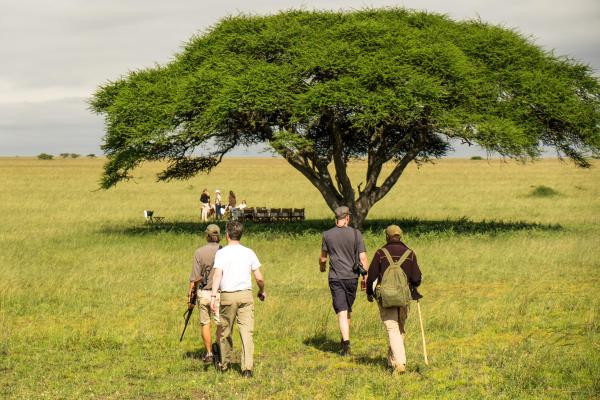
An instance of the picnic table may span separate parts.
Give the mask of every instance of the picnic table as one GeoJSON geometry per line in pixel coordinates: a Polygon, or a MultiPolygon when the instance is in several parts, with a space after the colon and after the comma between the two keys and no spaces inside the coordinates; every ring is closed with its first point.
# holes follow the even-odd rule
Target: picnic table
{"type": "Polygon", "coordinates": [[[250,221],[262,223],[277,222],[297,222],[305,220],[305,208],[278,208],[256,207],[248,207],[234,214],[232,209],[232,215],[243,221],[250,221]]]}

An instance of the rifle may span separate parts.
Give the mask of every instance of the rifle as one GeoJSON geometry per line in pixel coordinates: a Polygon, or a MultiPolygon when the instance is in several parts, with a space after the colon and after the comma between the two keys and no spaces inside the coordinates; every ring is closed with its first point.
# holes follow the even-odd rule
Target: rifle
{"type": "Polygon", "coordinates": [[[197,300],[197,290],[204,288],[208,282],[208,278],[209,276],[210,270],[205,270],[202,275],[200,280],[195,282],[190,295],[190,299],[188,309],[184,312],[183,316],[185,320],[185,324],[180,338],[180,342],[182,341],[190,318],[193,312],[194,306],[197,300]]]}
{"type": "Polygon", "coordinates": [[[190,318],[193,312],[194,306],[196,304],[197,298],[197,292],[196,288],[197,282],[192,289],[189,302],[188,309],[184,312],[183,316],[185,320],[185,322],[183,330],[180,338],[180,342],[182,341],[188,324],[190,318]]]}

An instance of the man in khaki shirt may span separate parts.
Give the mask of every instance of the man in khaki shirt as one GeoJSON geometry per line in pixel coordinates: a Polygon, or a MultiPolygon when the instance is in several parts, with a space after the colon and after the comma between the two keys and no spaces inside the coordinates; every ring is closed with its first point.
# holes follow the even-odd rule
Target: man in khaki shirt
{"type": "Polygon", "coordinates": [[[210,309],[211,291],[214,273],[213,266],[216,252],[222,247],[219,245],[220,237],[220,230],[218,226],[214,224],[209,224],[205,231],[207,244],[197,249],[194,253],[192,271],[189,280],[190,281],[188,293],[188,307],[192,309],[194,305],[190,303],[190,301],[193,291],[197,290],[197,304],[199,311],[202,338],[207,352],[203,359],[206,362],[212,362],[214,356],[211,350],[211,317],[217,325],[216,339],[218,344],[221,334],[221,330],[218,309],[215,313],[210,309]]]}

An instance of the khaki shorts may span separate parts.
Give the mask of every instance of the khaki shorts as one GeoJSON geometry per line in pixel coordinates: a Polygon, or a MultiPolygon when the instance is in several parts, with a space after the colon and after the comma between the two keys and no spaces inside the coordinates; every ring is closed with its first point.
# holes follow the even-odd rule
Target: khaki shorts
{"type": "Polygon", "coordinates": [[[197,292],[199,301],[198,302],[199,316],[201,325],[206,325],[210,323],[211,318],[218,326],[220,323],[219,307],[220,297],[220,293],[217,294],[217,312],[214,314],[210,308],[211,290],[198,290],[197,292]]]}

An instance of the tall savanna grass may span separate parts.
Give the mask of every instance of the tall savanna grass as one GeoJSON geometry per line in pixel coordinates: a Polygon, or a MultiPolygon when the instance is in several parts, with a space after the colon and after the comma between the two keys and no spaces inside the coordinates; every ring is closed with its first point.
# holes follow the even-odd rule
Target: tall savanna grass
{"type": "MultiPolygon", "coordinates": [[[[406,231],[405,241],[416,253],[424,275],[421,304],[427,336],[430,366],[423,363],[416,309],[411,310],[407,328],[408,374],[393,377],[385,367],[386,337],[375,307],[361,295],[356,302],[352,325],[353,357],[338,357],[339,338],[325,276],[317,271],[321,232],[333,224],[331,213],[316,189],[281,159],[227,159],[211,173],[184,182],[156,183],[155,176],[162,166],[150,163],[135,171],[136,179],[104,192],[97,190],[103,159],[40,160],[27,158],[4,158],[0,164],[0,398],[154,398],[158,399],[323,398],[507,398],[599,398],[600,394],[600,163],[585,171],[552,159],[530,164],[498,161],[450,160],[409,168],[391,193],[372,210],[364,230],[369,257],[383,242],[383,227],[396,222],[406,231]],[[306,208],[307,221],[299,224],[248,225],[243,241],[256,252],[263,265],[269,298],[256,306],[256,369],[253,381],[243,380],[236,372],[220,375],[200,361],[202,353],[197,319],[179,344],[192,253],[203,241],[198,197],[203,188],[234,192],[251,206],[306,208]],[[165,218],[163,225],[146,225],[142,214],[146,208],[165,218]],[[554,195],[534,195],[539,187],[550,188],[554,195]]],[[[364,164],[353,163],[351,177],[359,183],[364,164]]]]}

